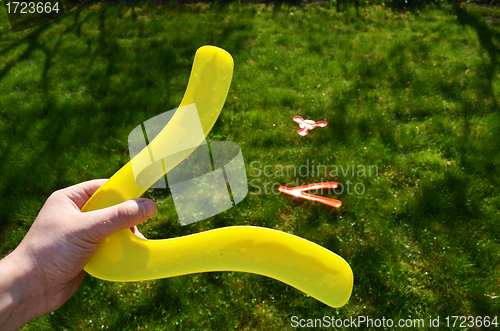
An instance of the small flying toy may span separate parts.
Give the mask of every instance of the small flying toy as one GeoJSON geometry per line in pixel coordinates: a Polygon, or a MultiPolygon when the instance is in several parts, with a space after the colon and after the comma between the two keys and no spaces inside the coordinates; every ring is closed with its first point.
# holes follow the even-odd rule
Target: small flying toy
{"type": "Polygon", "coordinates": [[[320,121],[316,122],[311,120],[305,120],[300,116],[294,116],[293,120],[298,123],[300,128],[302,128],[297,132],[302,136],[306,136],[308,133],[308,131],[313,129],[317,127],[326,127],[328,123],[324,121],[320,121]]]}
{"type": "Polygon", "coordinates": [[[328,205],[332,207],[338,208],[341,206],[342,202],[338,200],[306,193],[303,192],[308,191],[322,189],[335,189],[339,186],[334,182],[322,182],[324,183],[319,183],[290,188],[281,185],[278,189],[280,192],[291,195],[297,197],[313,201],[316,201],[328,205]]]}
{"type": "MultiPolygon", "coordinates": [[[[340,307],[348,302],[353,286],[353,273],[348,263],[340,256],[314,243],[290,234],[266,228],[246,226],[235,226],[222,228],[177,238],[158,240],[148,240],[134,235],[130,229],[118,231],[101,241],[95,254],[85,268],[88,273],[104,280],[125,282],[149,280],[203,272],[224,271],[249,272],[274,278],[292,286],[333,307],[340,307]]],[[[163,129],[149,145],[109,179],[88,201],[81,210],[85,212],[105,208],[140,196],[162,176],[141,177],[141,187],[136,183],[131,162],[145,167],[152,162],[151,157],[159,149],[175,149],[164,164],[163,176],[193,152],[192,144],[186,145],[185,141],[194,140],[201,144],[217,120],[227,96],[233,73],[233,60],[230,54],[218,47],[204,46],[197,50],[187,89],[179,108],[195,104],[204,135],[194,138],[190,131],[190,113],[177,111],[163,129]]]]}

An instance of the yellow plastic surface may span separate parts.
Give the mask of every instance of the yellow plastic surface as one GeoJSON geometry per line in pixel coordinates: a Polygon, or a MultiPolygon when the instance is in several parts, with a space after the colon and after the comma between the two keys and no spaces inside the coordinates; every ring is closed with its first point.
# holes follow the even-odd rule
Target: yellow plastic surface
{"type": "MultiPolygon", "coordinates": [[[[339,256],[328,250],[307,240],[282,232],[270,229],[246,226],[237,226],[217,229],[183,237],[160,240],[148,240],[137,237],[128,229],[117,232],[101,241],[97,251],[84,269],[91,275],[108,281],[137,281],[170,277],[195,273],[214,271],[237,271],[254,273],[274,278],[288,284],[333,307],[341,307],[347,302],[351,294],[353,285],[353,273],[348,263],[339,256]]],[[[223,50],[212,46],[204,46],[197,51],[187,89],[180,107],[194,103],[197,108],[205,136],[209,133],[220,113],[229,89],[233,71],[233,61],[231,56],[223,50]]],[[[147,188],[136,185],[130,161],[106,182],[87,202],[81,211],[90,211],[108,207],[142,195],[147,188]]],[[[176,123],[183,118],[176,118],[177,112],[167,125],[150,144],[151,148],[175,138],[180,143],[188,133],[177,129],[176,123]]],[[[176,153],[178,160],[165,167],[167,172],[191,153],[188,149],[185,153],[176,153]]],[[[157,180],[151,178],[151,185],[157,180]]],[[[141,157],[141,152],[136,157],[141,157]]]]}

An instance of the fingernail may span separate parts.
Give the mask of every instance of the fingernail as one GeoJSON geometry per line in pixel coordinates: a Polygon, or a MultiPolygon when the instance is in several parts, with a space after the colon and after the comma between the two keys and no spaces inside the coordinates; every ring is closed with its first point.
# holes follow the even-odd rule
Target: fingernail
{"type": "Polygon", "coordinates": [[[156,207],[155,203],[151,200],[143,200],[145,201],[141,202],[141,207],[143,212],[143,216],[148,217],[153,215],[156,211],[156,207]]]}

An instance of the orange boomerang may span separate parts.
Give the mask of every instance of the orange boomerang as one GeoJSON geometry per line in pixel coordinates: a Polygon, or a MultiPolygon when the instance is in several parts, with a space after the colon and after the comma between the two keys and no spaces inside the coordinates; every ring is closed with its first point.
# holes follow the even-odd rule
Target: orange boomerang
{"type": "Polygon", "coordinates": [[[306,193],[303,192],[306,191],[321,189],[334,189],[338,187],[337,183],[333,182],[321,182],[323,183],[318,183],[296,187],[290,188],[281,185],[278,189],[280,192],[288,194],[297,197],[313,201],[316,201],[328,205],[332,207],[338,208],[341,206],[342,202],[338,200],[306,193]]]}

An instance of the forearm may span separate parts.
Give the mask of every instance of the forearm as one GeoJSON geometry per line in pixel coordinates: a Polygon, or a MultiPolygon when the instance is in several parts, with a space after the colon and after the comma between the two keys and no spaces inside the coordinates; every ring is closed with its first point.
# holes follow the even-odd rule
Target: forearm
{"type": "Polygon", "coordinates": [[[29,281],[28,276],[19,264],[19,261],[15,261],[15,256],[11,254],[0,261],[0,330],[16,330],[33,318],[37,317],[32,308],[33,301],[29,299],[27,294],[29,281]]]}
{"type": "Polygon", "coordinates": [[[0,330],[15,330],[33,319],[56,310],[73,295],[85,277],[84,267],[97,249],[99,241],[120,230],[133,227],[153,215],[156,210],[155,202],[145,199],[134,199],[115,206],[86,213],[81,213],[81,208],[106,180],[95,180],[70,187],[53,193],[44,205],[27,234],[16,250],[0,261],[0,330]]]}

